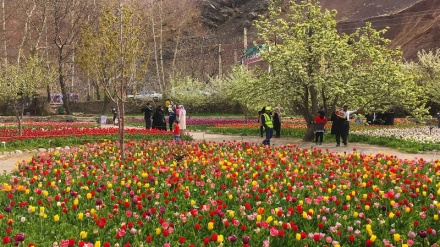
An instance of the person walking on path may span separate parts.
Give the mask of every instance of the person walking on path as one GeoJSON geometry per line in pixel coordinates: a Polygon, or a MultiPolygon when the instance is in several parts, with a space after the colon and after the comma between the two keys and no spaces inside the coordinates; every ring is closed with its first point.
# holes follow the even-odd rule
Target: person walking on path
{"type": "Polygon", "coordinates": [[[152,106],[151,107],[151,102],[147,102],[147,104],[143,109],[142,107],[141,111],[144,115],[145,125],[146,123],[146,129],[151,129],[152,127],[152,117],[154,112],[152,106]]]}
{"type": "Polygon", "coordinates": [[[265,140],[263,140],[263,144],[266,145],[270,145],[270,141],[273,135],[273,130],[274,132],[273,125],[273,124],[271,116],[271,107],[265,107],[265,111],[262,115],[263,125],[264,126],[266,135],[265,140]]]}
{"type": "Polygon", "coordinates": [[[325,115],[325,111],[321,110],[319,110],[317,115],[314,120],[314,124],[315,140],[316,145],[322,145],[323,141],[323,138],[325,130],[325,124],[327,123],[327,119],[325,115]]]}
{"type": "Polygon", "coordinates": [[[340,140],[342,137],[342,141],[345,147],[346,146],[348,145],[349,123],[350,119],[350,114],[357,112],[357,110],[353,110],[349,111],[347,105],[344,105],[342,109],[338,107],[337,107],[335,112],[333,113],[331,117],[331,121],[333,122],[331,132],[331,134],[335,134],[336,140],[336,146],[339,147],[340,145],[340,140]]]}
{"type": "Polygon", "coordinates": [[[262,138],[264,133],[263,118],[263,114],[265,111],[265,107],[263,107],[258,113],[258,119],[259,127],[260,135],[262,138]]]}
{"type": "Polygon", "coordinates": [[[276,138],[280,138],[281,123],[282,115],[279,107],[275,107],[274,109],[273,122],[273,127],[275,132],[275,136],[276,138]]]}
{"type": "Polygon", "coordinates": [[[180,129],[181,135],[184,134],[184,133],[186,129],[186,111],[183,105],[179,105],[178,108],[178,114],[177,118],[180,129]]]}

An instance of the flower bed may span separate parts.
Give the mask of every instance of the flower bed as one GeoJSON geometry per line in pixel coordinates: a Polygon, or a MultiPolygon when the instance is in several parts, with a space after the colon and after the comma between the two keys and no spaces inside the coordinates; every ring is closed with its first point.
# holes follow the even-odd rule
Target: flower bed
{"type": "Polygon", "coordinates": [[[247,143],[184,142],[177,145],[172,142],[127,141],[126,150],[127,159],[122,161],[115,142],[105,141],[38,156],[27,162],[22,162],[11,175],[3,175],[0,180],[0,235],[5,246],[132,246],[438,246],[439,242],[440,184],[440,162],[428,163],[422,160],[403,161],[391,156],[353,153],[345,154],[326,153],[323,149],[303,150],[293,146],[267,148],[247,143]]]}
{"type": "Polygon", "coordinates": [[[392,137],[401,140],[412,141],[420,143],[440,143],[440,128],[434,128],[430,127],[426,126],[428,127],[408,128],[404,130],[397,128],[376,129],[364,130],[352,131],[351,134],[360,135],[372,136],[377,137],[392,137]]]}
{"type": "MultiPolygon", "coordinates": [[[[0,141],[4,141],[7,143],[11,143],[22,140],[41,138],[57,138],[95,136],[100,136],[117,135],[119,131],[117,127],[111,128],[106,128],[96,127],[96,125],[88,123],[83,123],[75,122],[71,123],[65,122],[59,123],[37,122],[23,122],[22,136],[18,136],[18,130],[15,124],[5,124],[0,130],[0,141]]],[[[149,130],[142,128],[129,128],[124,131],[128,136],[140,134],[162,134],[171,136],[170,132],[155,130],[149,130]]]]}

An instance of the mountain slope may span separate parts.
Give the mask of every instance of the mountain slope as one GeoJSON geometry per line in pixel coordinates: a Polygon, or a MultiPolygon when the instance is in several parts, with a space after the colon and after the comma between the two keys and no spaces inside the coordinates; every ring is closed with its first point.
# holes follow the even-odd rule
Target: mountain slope
{"type": "MultiPolygon", "coordinates": [[[[373,27],[379,29],[390,28],[384,36],[392,41],[390,45],[393,48],[400,46],[405,58],[410,59],[416,58],[418,51],[422,49],[428,50],[438,48],[438,42],[440,38],[440,0],[404,0],[394,1],[372,0],[360,0],[356,1],[346,0],[321,0],[321,7],[328,9],[334,9],[338,11],[338,28],[341,32],[350,33],[367,22],[371,22],[373,27]]],[[[255,37],[255,31],[252,27],[252,21],[260,14],[264,14],[270,1],[268,0],[208,0],[203,2],[201,21],[206,26],[217,36],[218,42],[235,43],[243,42],[243,29],[247,27],[249,37],[255,37]]]]}

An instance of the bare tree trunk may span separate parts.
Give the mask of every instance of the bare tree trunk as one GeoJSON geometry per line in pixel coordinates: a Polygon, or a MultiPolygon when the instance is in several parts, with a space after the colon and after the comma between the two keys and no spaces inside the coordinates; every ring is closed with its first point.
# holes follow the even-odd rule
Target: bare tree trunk
{"type": "Polygon", "coordinates": [[[178,52],[180,43],[180,28],[177,33],[176,42],[174,52],[172,64],[171,69],[171,77],[174,77],[175,75],[175,66],[178,52]]]}
{"type": "Polygon", "coordinates": [[[63,97],[63,106],[66,112],[66,114],[70,115],[71,114],[68,96],[68,92],[66,87],[64,79],[63,62],[63,46],[61,46],[60,48],[59,46],[58,67],[58,77],[61,90],[61,93],[63,97]]]}
{"type": "Polygon", "coordinates": [[[26,41],[27,36],[29,31],[29,24],[34,11],[36,7],[36,3],[34,1],[34,3],[30,9],[31,10],[27,10],[27,8],[25,12],[26,14],[26,18],[24,26],[23,34],[21,42],[18,48],[17,63],[18,66],[20,63],[21,57],[23,52],[23,48],[26,41]]]}
{"type": "Polygon", "coordinates": [[[160,48],[160,53],[161,71],[161,80],[159,86],[162,92],[165,85],[165,78],[164,67],[163,48],[163,12],[162,14],[163,3],[164,2],[160,1],[159,5],[160,11],[159,9],[160,23],[160,44],[159,42],[160,48]]]}
{"type": "Polygon", "coordinates": [[[155,16],[151,15],[152,29],[153,36],[154,48],[154,55],[155,59],[156,73],[157,80],[159,80],[159,84],[161,79],[159,67],[158,50],[157,46],[158,46],[156,37],[155,26],[155,22],[154,17],[155,16]]]}

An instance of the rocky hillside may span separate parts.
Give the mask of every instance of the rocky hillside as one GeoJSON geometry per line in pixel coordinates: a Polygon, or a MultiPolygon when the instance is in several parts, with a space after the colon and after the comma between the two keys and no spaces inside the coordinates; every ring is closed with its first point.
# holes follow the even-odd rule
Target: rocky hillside
{"type": "MultiPolygon", "coordinates": [[[[403,0],[395,1],[373,0],[322,0],[321,5],[327,9],[336,9],[338,12],[338,29],[342,32],[350,33],[358,27],[363,26],[365,22],[371,22],[374,28],[379,29],[390,28],[385,36],[392,41],[391,46],[394,47],[401,46],[405,58],[412,59],[416,57],[418,51],[422,49],[434,49],[439,47],[440,31],[440,0],[403,0]]],[[[218,37],[219,42],[242,42],[243,38],[243,29],[248,28],[248,37],[253,37],[256,31],[252,29],[252,21],[260,14],[265,12],[270,1],[268,0],[206,0],[202,2],[202,12],[201,21],[207,27],[218,37]]]]}

